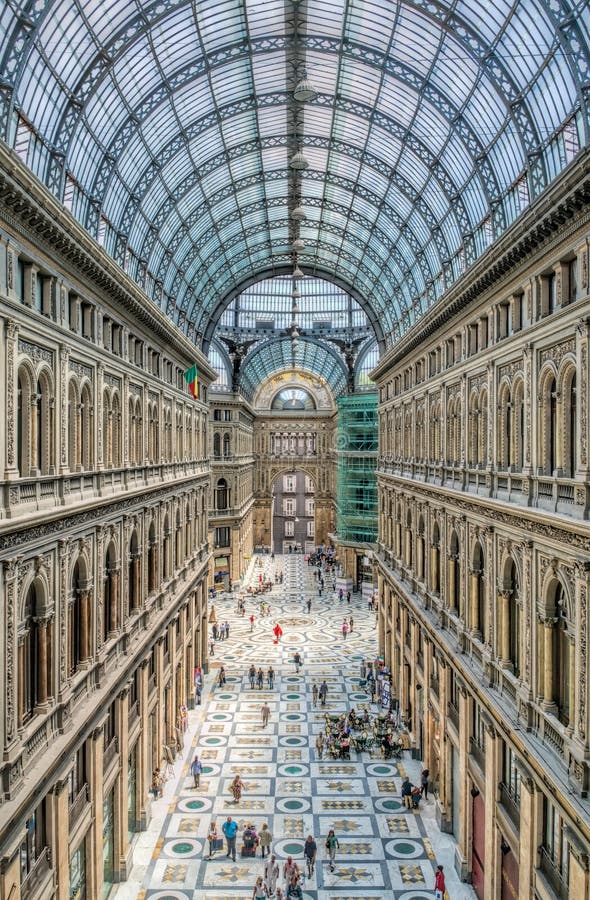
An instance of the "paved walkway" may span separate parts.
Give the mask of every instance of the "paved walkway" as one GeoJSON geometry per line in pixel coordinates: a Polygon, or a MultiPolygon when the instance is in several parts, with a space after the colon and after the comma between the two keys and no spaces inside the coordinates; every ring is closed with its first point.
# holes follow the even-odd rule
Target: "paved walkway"
{"type": "Polygon", "coordinates": [[[420,762],[395,763],[351,751],[351,761],[317,759],[314,736],[324,728],[324,712],[312,706],[312,685],[325,679],[329,687],[328,706],[331,713],[362,708],[369,700],[359,687],[360,662],[376,656],[375,616],[355,597],[349,605],[332,594],[318,598],[311,571],[300,556],[263,558],[263,568],[254,568],[253,581],[261,571],[274,579],[275,568],[284,572],[284,583],[263,596],[271,603],[271,616],[260,619],[254,600],[247,601],[245,618],[237,617],[233,598],[215,600],[218,618],[230,621],[230,640],[217,643],[201,707],[190,713],[184,754],[166,785],[163,798],[154,802],[149,830],[137,837],[131,878],[115,890],[116,900],[198,900],[243,900],[251,897],[256,878],[263,870],[262,858],[240,859],[241,830],[251,821],[258,832],[266,821],[273,835],[273,849],[281,865],[289,853],[301,860],[304,838],[312,832],[319,847],[316,873],[304,883],[305,900],[432,900],[435,860],[444,864],[451,900],[475,897],[470,887],[459,883],[453,871],[453,841],[436,828],[433,800],[423,803],[419,814],[402,807],[399,797],[402,778],[407,770],[413,782],[419,781],[420,762]],[[220,826],[229,814],[239,822],[237,862],[227,858],[224,849],[209,862],[206,836],[212,818],[220,826]],[[278,676],[274,691],[251,689],[247,673],[251,664],[267,669],[271,662],[278,676]],[[329,828],[334,828],[341,844],[333,874],[326,861],[325,838],[329,828]],[[194,790],[188,766],[196,750],[205,765],[200,789],[194,790]],[[240,804],[235,805],[228,786],[237,772],[246,785],[240,804]],[[223,661],[228,675],[225,689],[211,686],[217,668],[223,661]],[[343,616],[354,616],[354,631],[343,641],[341,628],[343,616]],[[262,728],[260,707],[267,700],[271,710],[269,727],[262,728]],[[275,646],[271,629],[278,620],[284,632],[280,643],[275,646]],[[296,675],[292,657],[298,649],[303,658],[302,671],[296,675]],[[252,634],[248,617],[253,611],[257,619],[252,634]],[[304,600],[313,597],[310,615],[304,600]]]}

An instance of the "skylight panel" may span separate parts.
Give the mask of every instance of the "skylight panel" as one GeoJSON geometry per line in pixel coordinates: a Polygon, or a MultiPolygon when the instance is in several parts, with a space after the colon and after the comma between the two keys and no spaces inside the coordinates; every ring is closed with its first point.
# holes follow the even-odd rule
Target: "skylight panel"
{"type": "Polygon", "coordinates": [[[343,58],[341,72],[338,84],[338,93],[342,96],[353,99],[357,102],[373,106],[375,106],[380,89],[382,74],[378,69],[347,58],[343,58]]]}
{"type": "Polygon", "coordinates": [[[304,121],[302,131],[304,136],[308,136],[330,138],[330,128],[332,119],[331,115],[327,115],[324,107],[315,107],[309,103],[304,109],[304,121]]]}
{"type": "Polygon", "coordinates": [[[370,125],[368,121],[360,120],[354,115],[338,110],[334,117],[332,133],[335,138],[346,142],[363,150],[369,135],[370,125]]]}
{"type": "Polygon", "coordinates": [[[439,51],[437,60],[428,80],[433,84],[458,108],[462,106],[478,78],[479,70],[475,61],[464,46],[447,34],[439,51]]]}
{"type": "Polygon", "coordinates": [[[527,104],[530,104],[533,119],[539,125],[542,139],[548,138],[568,116],[568,112],[572,109],[576,102],[575,86],[571,80],[567,78],[567,64],[560,50],[553,58],[548,65],[540,71],[531,89],[527,94],[527,104]]]}
{"type": "Polygon", "coordinates": [[[179,118],[181,126],[186,128],[215,109],[208,80],[204,75],[192,81],[174,92],[173,101],[174,108],[179,118]]]}
{"type": "Polygon", "coordinates": [[[220,126],[226,145],[230,148],[238,146],[246,142],[256,140],[258,136],[258,128],[254,111],[244,111],[246,112],[236,114],[222,121],[220,126]]]}
{"type": "Polygon", "coordinates": [[[361,173],[362,167],[359,160],[349,157],[339,153],[332,153],[330,156],[330,162],[329,171],[333,176],[350,179],[356,181],[361,173]]]}
{"type": "Polygon", "coordinates": [[[315,0],[315,2],[307,5],[306,13],[307,23],[307,32],[310,34],[316,33],[334,37],[340,36],[342,31],[342,24],[346,5],[345,0],[315,0]]]}
{"type": "Polygon", "coordinates": [[[90,126],[94,131],[98,139],[107,147],[114,138],[123,124],[128,120],[129,112],[125,107],[117,86],[109,75],[101,83],[100,90],[91,95],[85,109],[85,117],[90,126]]]}
{"type": "Polygon", "coordinates": [[[170,78],[179,70],[185,67],[189,61],[201,57],[201,52],[190,5],[177,9],[159,23],[155,23],[150,33],[156,59],[166,78],[170,78]]]}
{"type": "Polygon", "coordinates": [[[451,132],[447,143],[441,155],[441,162],[457,186],[461,185],[470,178],[474,167],[474,162],[457,133],[451,132]]]}
{"type": "Polygon", "coordinates": [[[409,7],[401,6],[400,13],[395,29],[391,55],[394,59],[406,64],[413,70],[424,76],[428,73],[437,52],[441,35],[440,27],[431,20],[415,9],[409,7]]]}
{"type": "MultiPolygon", "coordinates": [[[[84,16],[91,30],[102,44],[108,41],[136,15],[135,6],[122,0],[102,0],[97,4],[84,4],[84,16]]],[[[53,15],[61,15],[62,9],[55,9],[53,15]]],[[[71,8],[71,0],[67,0],[63,5],[71,8]]]]}
{"type": "Polygon", "coordinates": [[[210,76],[214,98],[218,106],[234,101],[240,97],[253,95],[253,87],[250,75],[249,65],[247,59],[240,59],[233,62],[228,62],[222,67],[211,70],[210,76]]]}
{"type": "Polygon", "coordinates": [[[481,184],[478,177],[475,174],[465,186],[461,194],[462,199],[469,213],[471,222],[474,227],[489,213],[489,208],[487,199],[481,188],[481,184]]]}
{"type": "Polygon", "coordinates": [[[456,7],[457,14],[473,27],[477,32],[481,34],[488,44],[493,44],[497,38],[506,19],[510,14],[513,4],[504,0],[489,0],[484,4],[475,3],[471,0],[458,0],[456,7]]]}
{"type": "Polygon", "coordinates": [[[348,38],[376,48],[383,53],[387,50],[397,10],[397,4],[385,4],[380,0],[356,0],[350,5],[346,25],[346,33],[348,38]]]}
{"type": "Polygon", "coordinates": [[[249,30],[250,34],[254,37],[270,35],[283,35],[285,32],[285,16],[284,18],[285,7],[284,0],[246,0],[245,6],[249,30]]]}
{"type": "Polygon", "coordinates": [[[436,155],[441,151],[448,137],[450,125],[431,103],[423,99],[422,103],[417,112],[412,129],[429,148],[432,153],[436,155]]]}
{"type": "Polygon", "coordinates": [[[127,105],[132,109],[138,108],[145,100],[147,95],[161,83],[162,78],[154,64],[154,59],[147,38],[144,36],[137,40],[126,54],[116,62],[113,70],[115,79],[126,100],[127,105]]]}
{"type": "Polygon", "coordinates": [[[464,109],[463,114],[484,146],[492,142],[503,126],[507,113],[507,107],[506,103],[491,85],[483,74],[478,81],[477,87],[470,98],[464,109]]]}
{"type": "Polygon", "coordinates": [[[493,144],[488,150],[488,157],[493,168],[497,174],[501,190],[508,188],[518,177],[525,163],[521,143],[512,125],[501,132],[493,144]]]}
{"type": "Polygon", "coordinates": [[[208,53],[229,43],[236,43],[246,38],[246,26],[242,9],[232,0],[210,0],[206,3],[193,4],[202,41],[208,53]]]}
{"type": "Polygon", "coordinates": [[[252,68],[254,79],[254,87],[257,95],[272,94],[280,92],[285,90],[285,57],[283,52],[278,52],[274,53],[265,53],[252,56],[252,68]]]}
{"type": "Polygon", "coordinates": [[[59,9],[54,9],[52,15],[45,17],[38,41],[46,54],[56,75],[68,88],[73,89],[83,71],[87,68],[97,52],[97,46],[86,26],[75,5],[70,3],[62,3],[59,9]]]}
{"type": "Polygon", "coordinates": [[[407,147],[397,163],[396,170],[406,178],[415,188],[419,193],[429,177],[429,170],[407,147]]]}
{"type": "Polygon", "coordinates": [[[380,111],[386,114],[395,122],[406,128],[409,127],[415,115],[419,100],[418,94],[409,86],[386,74],[379,97],[378,106],[380,111]]]}

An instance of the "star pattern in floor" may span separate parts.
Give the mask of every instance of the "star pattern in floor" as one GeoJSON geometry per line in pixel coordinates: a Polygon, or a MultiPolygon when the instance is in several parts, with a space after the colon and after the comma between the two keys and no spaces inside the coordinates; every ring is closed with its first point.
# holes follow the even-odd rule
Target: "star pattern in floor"
{"type": "Polygon", "coordinates": [[[419,761],[384,761],[377,752],[351,753],[351,760],[319,759],[315,747],[316,734],[325,730],[325,710],[313,705],[312,684],[328,683],[327,710],[332,714],[369,707],[373,716],[380,711],[360,686],[361,660],[376,659],[376,618],[357,594],[348,602],[329,589],[319,598],[314,572],[299,555],[259,558],[243,588],[283,571],[283,581],[263,596],[271,608],[270,615],[260,617],[258,599],[246,593],[246,616],[237,616],[235,595],[215,598],[218,619],[230,622],[230,639],[216,642],[201,706],[190,713],[184,751],[176,762],[162,799],[154,801],[149,831],[138,838],[130,880],[116,888],[117,900],[241,900],[251,898],[256,877],[264,871],[259,849],[255,858],[240,858],[241,832],[251,822],[259,833],[265,822],[273,834],[272,848],[281,867],[289,854],[301,861],[305,836],[312,833],[318,844],[318,860],[314,874],[303,882],[304,900],[421,900],[434,897],[435,845],[438,861],[444,861],[447,884],[454,900],[475,896],[469,887],[459,883],[451,869],[453,846],[451,838],[437,831],[432,799],[418,813],[404,808],[400,798],[401,783],[408,767],[415,782],[420,772],[419,761]],[[226,857],[226,845],[209,860],[208,831],[212,819],[220,829],[228,814],[238,821],[237,860],[226,857]],[[266,671],[271,663],[277,675],[273,690],[251,688],[248,671],[252,664],[266,671]],[[330,871],[324,840],[330,828],[334,828],[340,844],[334,871],[330,871]],[[188,766],[196,751],[204,764],[200,787],[195,790],[188,766]],[[228,787],[238,772],[244,783],[242,798],[236,805],[228,787]],[[354,616],[354,630],[344,640],[341,620],[354,616]],[[213,682],[221,664],[225,667],[228,682],[221,688],[213,682]],[[261,707],[267,702],[271,711],[268,727],[262,727],[261,707]],[[276,644],[272,630],[278,621],[284,634],[276,644]],[[304,662],[296,674],[293,657],[298,650],[304,662]],[[251,612],[256,616],[252,632],[248,620],[251,612]],[[311,611],[307,610],[306,599],[312,598],[311,611]]]}

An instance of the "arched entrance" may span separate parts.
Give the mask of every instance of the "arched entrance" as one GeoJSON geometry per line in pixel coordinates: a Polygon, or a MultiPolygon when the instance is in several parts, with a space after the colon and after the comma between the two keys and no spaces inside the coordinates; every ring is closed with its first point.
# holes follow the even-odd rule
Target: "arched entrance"
{"type": "Polygon", "coordinates": [[[275,553],[309,552],[315,548],[315,483],[313,478],[301,469],[281,473],[275,478],[272,488],[272,548],[275,553]]]}

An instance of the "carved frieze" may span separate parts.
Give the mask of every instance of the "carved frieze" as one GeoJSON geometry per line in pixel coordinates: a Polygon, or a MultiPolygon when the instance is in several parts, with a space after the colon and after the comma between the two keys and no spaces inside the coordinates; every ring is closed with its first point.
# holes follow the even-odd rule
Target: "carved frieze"
{"type": "Polygon", "coordinates": [[[29,357],[34,363],[45,362],[52,368],[54,355],[52,351],[39,345],[21,338],[18,342],[18,349],[19,355],[24,355],[29,357]]]}
{"type": "Polygon", "coordinates": [[[512,382],[516,375],[523,373],[523,363],[522,359],[517,359],[498,367],[498,379],[500,383],[505,378],[512,382]]]}
{"type": "Polygon", "coordinates": [[[547,361],[553,361],[557,369],[567,354],[575,355],[575,336],[568,339],[562,341],[540,351],[539,352],[539,363],[541,368],[547,361]]]}
{"type": "Polygon", "coordinates": [[[73,359],[69,359],[69,371],[74,374],[75,374],[80,378],[88,378],[91,382],[93,379],[93,371],[91,367],[84,364],[83,363],[73,359]]]}
{"type": "Polygon", "coordinates": [[[104,383],[112,388],[121,391],[121,379],[114,375],[106,373],[103,378],[104,383]]]}

